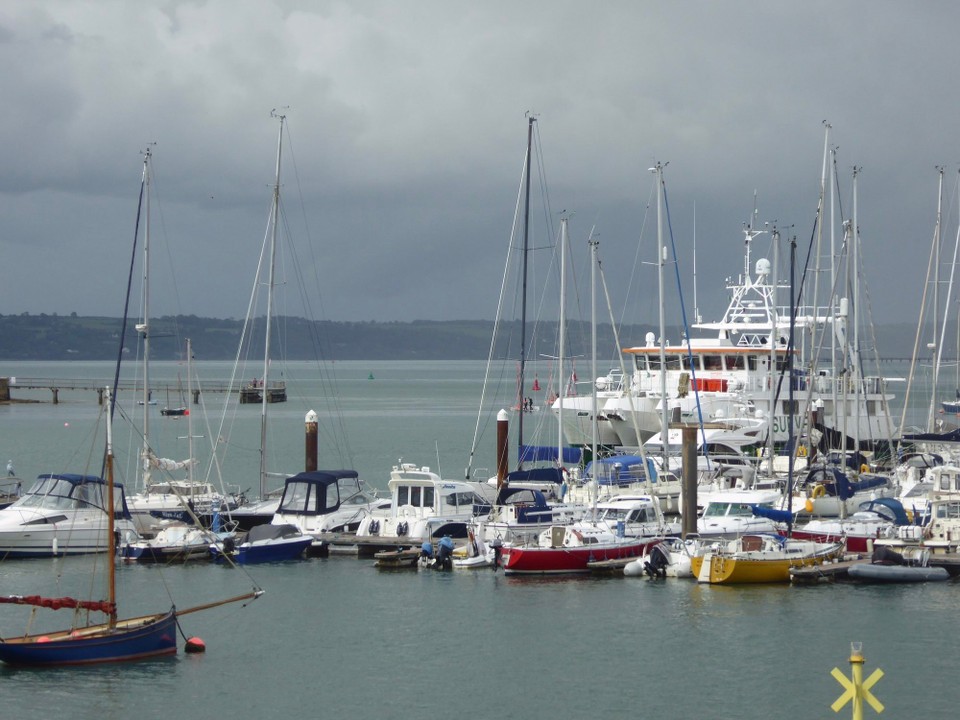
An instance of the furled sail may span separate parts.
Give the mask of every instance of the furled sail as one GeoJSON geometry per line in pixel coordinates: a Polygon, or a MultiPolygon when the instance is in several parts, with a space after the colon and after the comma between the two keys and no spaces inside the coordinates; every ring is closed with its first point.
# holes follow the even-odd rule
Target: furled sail
{"type": "Polygon", "coordinates": [[[149,467],[165,471],[174,471],[187,469],[194,461],[190,459],[180,461],[176,460],[158,457],[152,453],[147,453],[146,457],[149,467]]]}
{"type": "Polygon", "coordinates": [[[106,614],[112,614],[116,612],[116,605],[107,601],[93,600],[79,600],[68,597],[52,598],[35,595],[28,596],[10,595],[8,596],[0,596],[0,603],[28,605],[43,607],[55,610],[64,608],[73,609],[82,609],[102,612],[106,614]]]}

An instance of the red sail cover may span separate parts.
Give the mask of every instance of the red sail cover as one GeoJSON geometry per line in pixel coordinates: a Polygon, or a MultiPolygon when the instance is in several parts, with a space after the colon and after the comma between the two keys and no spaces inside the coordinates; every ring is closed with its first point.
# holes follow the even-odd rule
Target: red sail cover
{"type": "Polygon", "coordinates": [[[106,601],[90,600],[78,600],[70,597],[50,598],[39,596],[15,596],[0,596],[0,603],[30,605],[49,608],[55,610],[64,608],[77,609],[83,609],[102,612],[106,614],[113,614],[116,610],[116,605],[106,601]]]}

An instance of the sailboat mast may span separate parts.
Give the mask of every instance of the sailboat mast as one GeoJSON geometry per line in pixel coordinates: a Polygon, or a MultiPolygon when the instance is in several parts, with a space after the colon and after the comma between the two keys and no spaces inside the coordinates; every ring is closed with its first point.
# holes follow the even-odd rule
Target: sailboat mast
{"type": "Polygon", "coordinates": [[[144,154],[143,181],[146,189],[145,196],[145,226],[143,250],[142,312],[142,323],[136,327],[143,337],[143,386],[142,393],[143,415],[143,427],[142,431],[143,445],[141,461],[143,469],[143,482],[145,490],[149,479],[149,415],[150,385],[149,372],[150,338],[149,324],[150,312],[149,304],[150,298],[149,276],[150,252],[150,232],[151,190],[150,163],[152,152],[149,146],[144,154]]]}
{"type": "Polygon", "coordinates": [[[566,326],[565,300],[566,286],[566,256],[568,232],[568,219],[565,217],[561,219],[560,247],[560,301],[559,324],[559,342],[558,377],[560,384],[560,400],[558,410],[558,464],[561,468],[563,464],[563,407],[566,394],[566,377],[564,369],[566,326]]]}
{"type": "MultiPolygon", "coordinates": [[[[519,370],[518,381],[518,403],[516,407],[520,408],[518,423],[518,448],[521,453],[523,445],[524,403],[525,398],[524,379],[526,356],[526,344],[525,340],[526,330],[527,294],[529,235],[530,194],[532,150],[532,138],[533,126],[536,120],[534,116],[528,116],[528,132],[526,156],[525,197],[523,238],[522,263],[521,325],[519,370]]],[[[519,457],[518,467],[521,463],[519,457]]]]}
{"type": "Polygon", "coordinates": [[[934,419],[937,403],[938,385],[942,346],[939,327],[939,316],[940,264],[941,238],[943,167],[937,167],[938,175],[938,196],[934,243],[933,301],[932,322],[932,335],[931,352],[933,356],[932,369],[931,397],[928,415],[927,429],[933,430],[934,425],[934,419]]]}
{"type": "MultiPolygon", "coordinates": [[[[771,329],[769,340],[770,355],[768,372],[769,392],[769,406],[767,440],[768,465],[771,475],[773,472],[773,461],[775,450],[776,410],[778,387],[778,372],[777,353],[779,338],[778,285],[779,247],[780,233],[775,227],[771,233],[773,261],[770,282],[770,319],[771,329]]],[[[784,416],[793,428],[792,410],[784,416]]],[[[792,365],[790,371],[792,373],[792,365]]]]}
{"type": "Polygon", "coordinates": [[[108,415],[106,425],[107,438],[106,451],[106,460],[107,492],[104,501],[108,519],[107,529],[108,533],[108,600],[110,608],[109,627],[114,628],[117,622],[116,595],[116,555],[114,487],[113,453],[112,436],[112,409],[111,390],[108,386],[106,390],[107,401],[106,406],[108,415]]]}
{"type": "MultiPolygon", "coordinates": [[[[591,258],[591,371],[593,379],[597,377],[597,333],[596,310],[596,273],[598,262],[597,254],[599,241],[591,234],[589,242],[591,258]]],[[[597,384],[595,380],[592,384],[592,401],[593,413],[591,431],[591,460],[596,462],[597,456],[598,434],[597,417],[598,413],[597,384]]]]}
{"type": "Polygon", "coordinates": [[[187,470],[189,482],[192,484],[194,480],[193,459],[193,444],[192,415],[190,411],[190,406],[192,402],[192,346],[190,338],[186,338],[187,364],[187,390],[186,407],[188,439],[188,463],[187,470]]]}
{"type": "Polygon", "coordinates": [[[275,268],[276,246],[279,218],[280,182],[282,139],[285,115],[275,115],[279,121],[275,181],[273,196],[271,236],[269,252],[269,265],[265,327],[264,358],[261,389],[261,426],[260,449],[260,497],[265,496],[267,469],[266,460],[268,399],[269,395],[269,384],[270,346],[274,288],[275,284],[275,268]]]}
{"type": "Polygon", "coordinates": [[[669,428],[668,417],[669,409],[667,399],[667,374],[665,346],[665,306],[664,283],[664,269],[666,258],[666,250],[663,240],[663,220],[662,216],[663,202],[663,165],[658,162],[655,168],[657,179],[657,232],[659,312],[659,336],[660,390],[662,410],[661,415],[661,442],[665,468],[669,444],[668,439],[668,432],[669,428]]]}
{"type": "MultiPolygon", "coordinates": [[[[793,516],[792,511],[793,485],[794,468],[796,455],[794,423],[794,385],[793,378],[795,353],[794,349],[796,320],[795,285],[796,242],[795,235],[790,241],[790,265],[789,336],[787,365],[789,381],[788,386],[789,405],[791,409],[786,415],[789,423],[788,430],[788,445],[791,449],[788,458],[788,477],[786,486],[787,504],[787,509],[790,519],[788,523],[788,536],[792,535],[793,516]]],[[[770,461],[772,470],[773,456],[771,455],[770,461]]],[[[773,236],[778,240],[778,233],[773,236]]]]}
{"type": "Polygon", "coordinates": [[[852,288],[853,312],[853,346],[852,350],[854,387],[854,405],[856,416],[854,426],[855,438],[854,449],[859,451],[861,434],[860,398],[862,385],[861,374],[859,331],[860,320],[859,315],[859,287],[860,265],[859,255],[860,251],[858,216],[858,183],[859,169],[855,167],[853,173],[853,215],[852,240],[852,288]]]}

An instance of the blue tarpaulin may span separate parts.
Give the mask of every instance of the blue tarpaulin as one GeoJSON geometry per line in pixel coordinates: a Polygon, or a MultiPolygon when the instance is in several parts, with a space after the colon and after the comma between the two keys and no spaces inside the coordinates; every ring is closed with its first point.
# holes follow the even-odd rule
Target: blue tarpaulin
{"type": "MultiPolygon", "coordinates": [[[[558,456],[558,450],[557,446],[537,446],[521,445],[519,451],[520,462],[552,461],[556,463],[558,456]]],[[[582,458],[582,452],[581,448],[565,447],[562,450],[562,463],[567,464],[577,464],[581,462],[582,458]]]]}
{"type": "Polygon", "coordinates": [[[776,522],[787,523],[793,522],[793,516],[791,512],[760,505],[751,505],[751,509],[754,516],[767,518],[776,522]]]}

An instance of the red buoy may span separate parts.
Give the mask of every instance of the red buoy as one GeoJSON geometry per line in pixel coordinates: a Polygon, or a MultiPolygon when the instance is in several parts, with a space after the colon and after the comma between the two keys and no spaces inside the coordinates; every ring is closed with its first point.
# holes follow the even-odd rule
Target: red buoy
{"type": "Polygon", "coordinates": [[[192,637],[187,639],[185,646],[185,652],[190,653],[201,653],[205,652],[206,648],[204,641],[198,637],[192,637]]]}

